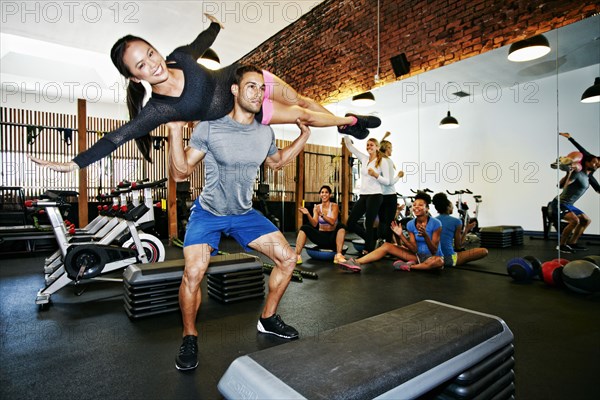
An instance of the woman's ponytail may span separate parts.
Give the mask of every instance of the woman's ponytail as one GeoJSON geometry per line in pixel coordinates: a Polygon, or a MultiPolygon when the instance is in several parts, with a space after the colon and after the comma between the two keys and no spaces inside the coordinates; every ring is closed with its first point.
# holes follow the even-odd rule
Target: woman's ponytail
{"type": "MultiPolygon", "coordinates": [[[[130,42],[135,41],[141,41],[151,46],[146,40],[132,35],[126,35],[118,40],[113,46],[111,50],[111,60],[121,75],[128,79],[127,92],[127,103],[130,119],[134,119],[140,112],[143,106],[143,102],[146,95],[146,91],[143,85],[139,82],[135,82],[131,79],[133,76],[123,60],[123,56],[130,42]]],[[[148,162],[152,162],[150,154],[152,139],[150,133],[140,138],[136,138],[136,144],[143,156],[148,162]]]]}

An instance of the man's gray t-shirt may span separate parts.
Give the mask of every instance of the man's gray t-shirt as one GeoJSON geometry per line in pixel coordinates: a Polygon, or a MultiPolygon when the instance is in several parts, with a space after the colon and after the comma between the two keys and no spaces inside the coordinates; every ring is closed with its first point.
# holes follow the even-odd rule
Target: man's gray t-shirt
{"type": "Polygon", "coordinates": [[[572,205],[586,192],[590,185],[589,175],[583,171],[572,172],[570,179],[573,182],[564,188],[560,195],[560,199],[561,203],[566,204],[572,205]]]}
{"type": "Polygon", "coordinates": [[[278,150],[275,143],[275,134],[270,126],[260,124],[254,120],[251,124],[240,124],[228,116],[216,120],[201,122],[194,130],[189,143],[190,147],[205,153],[204,163],[205,173],[205,185],[199,198],[203,208],[215,215],[240,215],[249,211],[252,207],[253,188],[257,177],[258,169],[267,157],[275,154],[278,150]]]}

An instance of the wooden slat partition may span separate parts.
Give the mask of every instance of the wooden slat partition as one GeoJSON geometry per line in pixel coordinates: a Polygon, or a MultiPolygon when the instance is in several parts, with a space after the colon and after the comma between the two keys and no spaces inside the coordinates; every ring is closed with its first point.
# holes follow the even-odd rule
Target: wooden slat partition
{"type": "MultiPolygon", "coordinates": [[[[2,166],[0,185],[24,187],[27,198],[38,196],[48,189],[78,190],[78,171],[64,174],[41,168],[30,161],[26,156],[30,155],[53,161],[70,161],[77,153],[78,144],[76,115],[17,109],[0,107],[0,162],[2,166]],[[28,125],[30,131],[36,127],[42,127],[33,143],[27,144],[28,125]],[[64,129],[72,131],[70,145],[65,140],[64,129]]],[[[152,136],[159,139],[159,148],[151,150],[152,164],[144,161],[134,141],[130,141],[105,158],[87,167],[87,195],[92,202],[99,193],[107,193],[123,180],[134,180],[147,178],[152,181],[162,179],[168,175],[166,142],[168,135],[166,127],[162,126],[152,131],[152,136]]],[[[330,185],[336,194],[342,193],[340,184],[341,170],[340,148],[309,144],[305,145],[305,201],[318,202],[318,189],[325,184],[330,185]]],[[[270,186],[270,201],[296,202],[296,160],[279,171],[265,171],[265,180],[270,186]]],[[[86,121],[86,148],[91,147],[103,134],[119,127],[127,121],[87,116],[86,121]]],[[[204,166],[202,162],[190,178],[191,197],[195,199],[200,194],[204,184],[204,166]]],[[[154,200],[167,199],[167,188],[155,191],[154,200]]],[[[188,144],[192,128],[184,127],[184,143],[188,144]]],[[[290,141],[277,139],[276,144],[280,148],[290,145],[290,141]]]]}
{"type": "Polygon", "coordinates": [[[37,196],[50,188],[69,190],[77,190],[78,173],[74,172],[66,174],[54,172],[37,166],[26,157],[28,155],[56,161],[67,161],[75,157],[77,146],[77,139],[76,135],[77,123],[75,115],[68,115],[0,107],[1,128],[0,133],[0,146],[2,171],[0,175],[1,185],[8,186],[20,186],[24,188],[27,197],[37,196]],[[59,131],[48,127],[71,129],[73,133],[70,146],[65,143],[63,134],[59,131]],[[28,143],[27,138],[28,129],[38,135],[32,143],[28,143]]]}
{"type": "Polygon", "coordinates": [[[327,185],[331,187],[334,195],[334,201],[338,201],[339,194],[341,193],[341,183],[340,179],[341,169],[341,149],[327,146],[309,144],[305,148],[305,177],[305,196],[304,200],[307,202],[320,202],[319,191],[323,185],[327,185]]]}

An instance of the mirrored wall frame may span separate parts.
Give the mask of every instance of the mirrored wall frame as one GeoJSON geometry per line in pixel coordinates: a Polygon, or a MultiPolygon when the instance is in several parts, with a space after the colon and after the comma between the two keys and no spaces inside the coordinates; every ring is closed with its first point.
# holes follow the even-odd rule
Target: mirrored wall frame
{"type": "MultiPolygon", "coordinates": [[[[579,101],[582,93],[600,74],[600,16],[596,16],[544,33],[553,49],[541,59],[520,63],[510,62],[507,58],[509,45],[443,67],[413,76],[373,89],[377,102],[374,106],[359,109],[351,105],[349,99],[327,106],[335,115],[350,112],[373,113],[383,120],[381,127],[372,131],[371,136],[380,139],[386,131],[392,132],[391,140],[394,148],[392,159],[397,167],[405,171],[405,176],[396,186],[400,194],[409,194],[410,190],[428,188],[435,191],[468,189],[482,196],[483,201],[480,206],[480,226],[517,225],[528,231],[539,233],[543,231],[541,208],[554,198],[560,191],[557,185],[562,175],[549,166],[557,157],[574,151],[573,145],[567,140],[558,136],[558,132],[568,132],[591,152],[600,153],[600,104],[584,104],[579,101]],[[460,122],[460,128],[446,131],[439,129],[439,123],[449,110],[460,122]]],[[[600,235],[600,199],[591,189],[577,203],[593,220],[585,233],[600,235]]],[[[332,146],[339,145],[339,138],[333,129],[324,129],[328,134],[313,135],[311,139],[332,146]]]]}

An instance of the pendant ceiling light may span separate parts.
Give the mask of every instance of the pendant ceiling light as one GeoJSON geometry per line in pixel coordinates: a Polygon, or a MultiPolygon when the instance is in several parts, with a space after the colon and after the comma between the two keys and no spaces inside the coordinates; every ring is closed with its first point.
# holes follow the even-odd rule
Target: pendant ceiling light
{"type": "Polygon", "coordinates": [[[509,49],[508,60],[515,62],[521,62],[533,60],[541,57],[549,53],[551,49],[548,41],[546,37],[542,35],[537,35],[530,38],[513,43],[509,49]]]}
{"type": "Polygon", "coordinates": [[[214,70],[218,69],[221,67],[219,58],[215,51],[209,48],[198,60],[198,63],[204,66],[209,69],[214,70]]]}
{"type": "Polygon", "coordinates": [[[439,127],[441,129],[455,129],[459,127],[459,124],[456,118],[452,117],[450,111],[447,111],[447,116],[443,118],[440,122],[439,127]]]}
{"type": "Polygon", "coordinates": [[[600,77],[596,77],[593,85],[586,89],[582,95],[581,100],[582,103],[589,103],[600,102],[600,77]]]}
{"type": "Polygon", "coordinates": [[[369,91],[353,96],[352,99],[352,104],[358,106],[364,107],[373,105],[376,103],[374,95],[369,91]]]}

